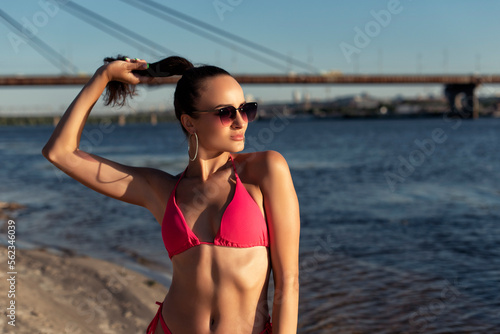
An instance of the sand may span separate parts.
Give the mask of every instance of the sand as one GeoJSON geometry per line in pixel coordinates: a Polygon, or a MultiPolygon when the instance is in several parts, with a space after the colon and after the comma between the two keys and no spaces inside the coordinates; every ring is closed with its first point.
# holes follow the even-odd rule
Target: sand
{"type": "Polygon", "coordinates": [[[167,291],[164,286],[136,272],[112,263],[93,258],[42,249],[16,249],[15,298],[8,298],[9,287],[7,261],[7,250],[3,245],[0,250],[2,254],[2,270],[0,274],[0,304],[1,308],[0,333],[55,333],[59,334],[66,333],[82,334],[87,333],[145,333],[147,327],[157,311],[156,301],[162,301],[167,291]],[[15,327],[9,325],[8,310],[10,300],[15,300],[15,327]]]}

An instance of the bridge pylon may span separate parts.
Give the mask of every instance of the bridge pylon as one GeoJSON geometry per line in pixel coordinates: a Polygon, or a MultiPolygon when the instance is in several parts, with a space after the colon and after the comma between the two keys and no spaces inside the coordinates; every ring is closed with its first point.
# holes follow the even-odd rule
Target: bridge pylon
{"type": "Polygon", "coordinates": [[[444,93],[448,101],[450,109],[450,116],[453,117],[467,118],[474,119],[478,118],[478,113],[479,111],[477,97],[475,94],[475,90],[478,84],[472,83],[467,84],[447,84],[445,87],[444,93]]]}

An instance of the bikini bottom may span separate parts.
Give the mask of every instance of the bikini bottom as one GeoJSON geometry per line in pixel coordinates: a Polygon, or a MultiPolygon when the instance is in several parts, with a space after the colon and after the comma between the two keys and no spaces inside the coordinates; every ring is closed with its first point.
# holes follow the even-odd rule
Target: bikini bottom
{"type": "MultiPolygon", "coordinates": [[[[167,334],[172,334],[165,322],[162,315],[162,304],[164,303],[156,301],[156,305],[160,305],[158,310],[155,316],[147,328],[146,333],[147,334],[154,334],[158,323],[159,320],[164,333],[167,334]]],[[[269,318],[264,329],[260,334],[272,334],[272,326],[269,318]]]]}

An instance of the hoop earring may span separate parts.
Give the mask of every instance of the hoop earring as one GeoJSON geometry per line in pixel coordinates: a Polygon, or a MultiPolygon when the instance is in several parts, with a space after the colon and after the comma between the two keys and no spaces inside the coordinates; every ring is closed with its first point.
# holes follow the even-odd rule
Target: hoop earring
{"type": "Polygon", "coordinates": [[[190,148],[190,144],[189,146],[190,139],[193,134],[190,134],[188,142],[188,156],[190,161],[195,161],[197,157],[199,145],[198,141],[198,137],[196,133],[194,133],[194,135],[196,139],[196,148],[194,157],[191,159],[190,155],[189,157],[190,152],[189,154],[190,148]]]}

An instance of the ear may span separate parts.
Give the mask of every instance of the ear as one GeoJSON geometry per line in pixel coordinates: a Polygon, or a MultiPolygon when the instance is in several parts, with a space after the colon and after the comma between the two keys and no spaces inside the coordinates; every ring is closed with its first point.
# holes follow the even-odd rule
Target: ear
{"type": "Polygon", "coordinates": [[[195,123],[194,125],[193,119],[192,117],[186,114],[182,114],[180,118],[181,123],[184,128],[188,131],[188,133],[192,134],[196,132],[195,123]]]}

